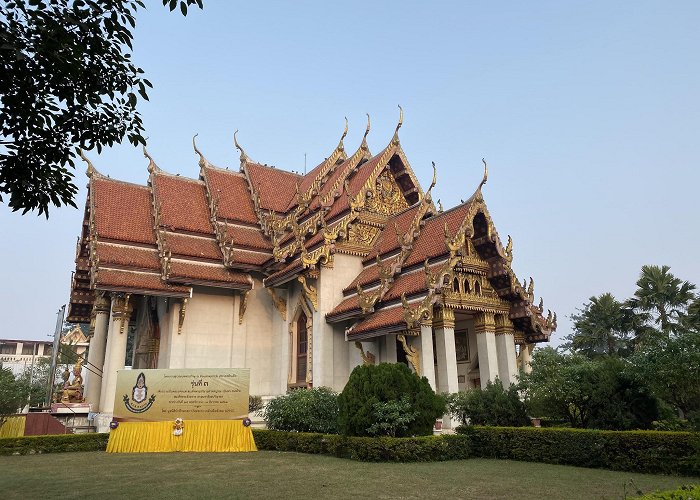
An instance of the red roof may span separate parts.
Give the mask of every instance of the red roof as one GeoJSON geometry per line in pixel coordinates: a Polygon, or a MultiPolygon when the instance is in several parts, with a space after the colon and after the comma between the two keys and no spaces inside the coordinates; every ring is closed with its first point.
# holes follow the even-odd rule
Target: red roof
{"type": "Polygon", "coordinates": [[[295,195],[296,191],[296,184],[301,181],[302,177],[298,174],[265,166],[251,162],[246,162],[245,168],[253,188],[260,197],[260,207],[264,210],[272,210],[279,213],[285,213],[290,202],[295,195]]]}
{"type": "Polygon", "coordinates": [[[173,255],[194,257],[222,261],[222,255],[218,244],[215,238],[211,237],[202,237],[176,233],[170,232],[166,232],[164,236],[167,246],[173,255]]]}
{"type": "Polygon", "coordinates": [[[161,226],[172,229],[193,232],[203,234],[214,234],[210,218],[210,212],[206,195],[204,182],[157,172],[153,177],[153,188],[156,201],[160,208],[160,222],[161,226]]]}
{"type": "Polygon", "coordinates": [[[95,226],[97,234],[100,238],[147,244],[155,244],[154,225],[150,190],[146,187],[100,177],[92,177],[91,184],[93,192],[93,201],[95,226]]]}
{"type": "Polygon", "coordinates": [[[247,182],[244,175],[240,173],[214,168],[205,168],[204,170],[210,192],[210,196],[218,202],[218,206],[217,217],[229,220],[243,222],[249,224],[258,224],[258,219],[254,210],[254,206],[247,182]]]}
{"type": "Polygon", "coordinates": [[[467,204],[462,204],[450,210],[426,220],[419,236],[413,245],[412,250],[405,263],[405,267],[422,262],[427,258],[430,258],[445,254],[449,252],[445,243],[444,228],[446,221],[450,235],[454,236],[467,214],[469,207],[467,204]]]}
{"type": "Polygon", "coordinates": [[[186,287],[167,284],[162,282],[160,274],[109,269],[100,269],[96,281],[96,288],[101,290],[141,292],[141,291],[152,292],[157,295],[163,295],[184,296],[189,295],[190,289],[186,287]]]}
{"type": "Polygon", "coordinates": [[[397,306],[377,311],[356,325],[348,334],[348,338],[352,338],[353,336],[393,326],[401,327],[401,326],[405,327],[403,306],[397,306]]]}
{"type": "Polygon", "coordinates": [[[192,261],[185,261],[173,259],[171,264],[169,280],[173,281],[190,283],[195,281],[200,282],[218,282],[238,285],[242,288],[250,288],[251,284],[246,274],[234,272],[227,269],[222,265],[217,265],[201,263],[197,263],[192,261]]]}
{"type": "Polygon", "coordinates": [[[161,265],[157,249],[152,249],[98,242],[96,246],[96,251],[100,266],[110,267],[112,265],[135,268],[136,269],[148,269],[160,271],[161,265]]]}

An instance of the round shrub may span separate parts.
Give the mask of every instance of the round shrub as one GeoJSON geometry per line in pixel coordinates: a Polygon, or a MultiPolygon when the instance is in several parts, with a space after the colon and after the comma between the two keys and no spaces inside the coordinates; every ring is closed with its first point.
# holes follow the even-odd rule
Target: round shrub
{"type": "Polygon", "coordinates": [[[394,364],[382,363],[378,365],[360,365],[353,370],[345,387],[338,399],[339,410],[338,429],[342,434],[357,436],[377,435],[379,428],[386,428],[386,434],[400,437],[431,434],[435,420],[445,413],[445,400],[440,396],[435,394],[426,378],[415,375],[406,365],[399,363],[394,364]],[[387,423],[394,408],[409,407],[412,418],[408,422],[401,415],[402,421],[387,425],[377,426],[378,422],[387,423]]]}
{"type": "Polygon", "coordinates": [[[296,389],[283,396],[278,397],[268,402],[264,414],[268,429],[287,431],[328,433],[337,433],[338,395],[329,388],[322,387],[311,389],[296,389]]]}
{"type": "Polygon", "coordinates": [[[448,405],[451,415],[463,425],[468,423],[472,425],[501,426],[528,426],[532,424],[527,414],[525,404],[521,401],[517,385],[511,385],[506,389],[497,378],[495,382],[489,381],[485,389],[477,388],[464,392],[455,393],[448,396],[448,405]]]}

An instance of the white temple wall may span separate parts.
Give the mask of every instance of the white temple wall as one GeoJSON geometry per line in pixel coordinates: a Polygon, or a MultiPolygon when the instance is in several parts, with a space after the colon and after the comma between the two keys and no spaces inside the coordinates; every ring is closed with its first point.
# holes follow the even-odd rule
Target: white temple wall
{"type": "Polygon", "coordinates": [[[351,283],[362,270],[362,261],[360,257],[341,254],[335,254],[333,268],[320,267],[320,276],[316,284],[318,296],[318,312],[314,314],[313,331],[313,351],[314,387],[328,386],[336,390],[342,389],[349,375],[349,367],[347,363],[349,350],[349,342],[345,341],[344,331],[325,321],[325,315],[343,300],[342,290],[351,283]]]}

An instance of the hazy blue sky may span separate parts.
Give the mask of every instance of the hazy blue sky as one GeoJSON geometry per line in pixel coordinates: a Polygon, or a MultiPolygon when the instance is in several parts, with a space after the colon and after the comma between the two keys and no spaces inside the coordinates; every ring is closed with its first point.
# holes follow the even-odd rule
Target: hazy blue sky
{"type": "MultiPolygon", "coordinates": [[[[376,153],[389,142],[398,117],[397,103],[406,111],[400,139],[412,166],[424,186],[430,182],[432,160],[439,166],[435,195],[448,208],[471,194],[481,178],[481,157],[490,163],[490,176],[484,194],[499,233],[514,237],[514,269],[520,278],[535,277],[536,292],[560,318],[555,344],[571,330],[568,317],[592,295],[610,291],[620,298],[630,296],[642,264],[667,264],[681,278],[700,284],[698,200],[700,147],[700,2],[572,2],[328,2],[236,2],[205,0],[204,11],[192,10],[185,19],[154,2],[138,16],[134,56],[155,86],[150,101],[141,104],[151,154],[162,168],[196,178],[199,169],[190,142],[196,132],[200,148],[212,163],[238,169],[238,156],[231,143],[234,129],[252,159],[287,169],[303,170],[306,152],[310,169],[328,155],[337,143],[347,115],[351,127],[345,146],[354,151],[363,134],[367,112],[372,116],[371,149],[376,153]]],[[[83,167],[77,174],[79,209],[54,209],[48,222],[33,215],[18,216],[0,205],[0,279],[0,337],[41,339],[53,331],[56,310],[69,299],[69,282],[85,199],[83,167]]],[[[126,144],[99,155],[88,153],[99,170],[113,177],[145,184],[147,163],[139,151],[126,144]]]]}

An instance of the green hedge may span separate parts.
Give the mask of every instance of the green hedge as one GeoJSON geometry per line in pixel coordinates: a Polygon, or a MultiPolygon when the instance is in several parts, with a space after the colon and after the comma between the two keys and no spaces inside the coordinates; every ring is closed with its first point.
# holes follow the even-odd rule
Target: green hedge
{"type": "Polygon", "coordinates": [[[253,430],[258,449],[323,454],[365,461],[394,461],[401,462],[450,460],[477,457],[507,459],[646,473],[700,475],[700,435],[691,433],[646,431],[599,431],[593,430],[480,427],[460,427],[460,434],[435,437],[397,438],[378,438],[356,437],[261,430],[253,430]]]}
{"type": "Polygon", "coordinates": [[[363,461],[414,462],[440,461],[458,459],[465,459],[471,457],[468,437],[456,435],[439,437],[432,436],[411,438],[369,437],[350,437],[346,436],[260,430],[253,430],[256,444],[259,450],[291,451],[316,454],[323,454],[363,461]]]}
{"type": "Polygon", "coordinates": [[[507,459],[635,472],[694,475],[700,474],[700,434],[683,432],[639,431],[607,431],[578,429],[473,427],[459,427],[458,432],[469,437],[475,457],[507,459]]]}
{"type": "Polygon", "coordinates": [[[105,451],[109,435],[106,433],[87,433],[85,434],[73,434],[17,437],[11,438],[0,438],[0,455],[22,455],[44,453],[69,452],[82,451],[105,451]]]}
{"type": "Polygon", "coordinates": [[[685,485],[675,490],[671,490],[652,493],[638,497],[637,500],[683,500],[700,499],[700,485],[685,485]]]}

